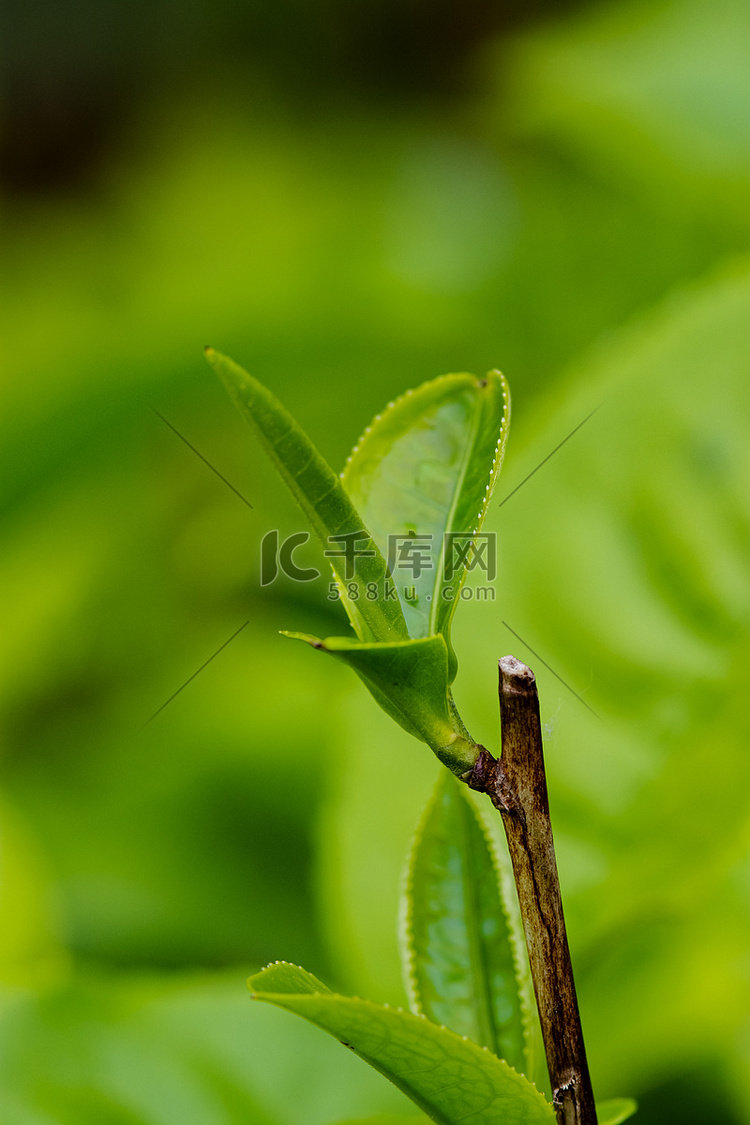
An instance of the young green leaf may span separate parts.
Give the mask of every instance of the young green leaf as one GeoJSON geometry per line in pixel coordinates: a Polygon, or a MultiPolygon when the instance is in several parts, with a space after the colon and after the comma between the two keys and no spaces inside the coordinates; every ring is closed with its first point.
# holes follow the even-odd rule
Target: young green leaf
{"type": "Polygon", "coordinates": [[[411,1013],[335,994],[304,970],[284,963],[275,963],[247,981],[254,998],[291,1010],[332,1034],[401,1089],[438,1125],[543,1125],[553,1125],[555,1117],[551,1106],[530,1082],[504,1062],[472,1042],[411,1013]]]}
{"type": "Polygon", "coordinates": [[[337,657],[352,667],[382,708],[409,733],[428,744],[436,754],[454,773],[461,774],[471,769],[476,760],[479,749],[459,732],[448,702],[448,654],[444,638],[439,636],[386,644],[363,644],[347,638],[334,637],[322,640],[306,634],[285,632],[285,636],[306,641],[315,648],[337,657]]]}
{"type": "Polygon", "coordinates": [[[502,903],[498,871],[485,832],[462,789],[446,772],[441,775],[418,832],[410,859],[402,911],[401,941],[407,989],[412,1010],[473,1040],[521,1070],[529,1074],[522,1012],[512,939],[502,903]]]}
{"type": "Polygon", "coordinates": [[[361,640],[390,641],[408,639],[408,634],[398,599],[385,597],[385,592],[392,584],[384,558],[371,538],[364,522],[338,478],[303,431],[272,393],[230,358],[208,348],[205,355],[225,385],[232,399],[248,420],[324,546],[336,550],[329,541],[334,536],[348,538],[357,551],[356,566],[351,574],[346,572],[345,539],[340,539],[342,554],[334,557],[333,566],[339,580],[343,602],[355,631],[361,640]],[[351,598],[346,594],[349,581],[355,583],[357,595],[351,598]],[[378,597],[366,596],[373,590],[377,591],[378,597]]]}
{"type": "Polygon", "coordinates": [[[633,1098],[616,1098],[601,1102],[597,1106],[598,1125],[620,1125],[637,1112],[638,1104],[633,1098]]]}
{"type": "Polygon", "coordinates": [[[391,403],[364,433],[341,474],[347,490],[384,556],[390,559],[410,636],[420,637],[442,633],[448,638],[450,623],[467,569],[478,561],[469,548],[472,538],[480,529],[504,454],[510,415],[510,399],[506,381],[498,371],[491,371],[483,380],[467,374],[446,375],[426,383],[391,403]]]}
{"type": "Polygon", "coordinates": [[[288,632],[345,661],[355,670],[381,706],[406,730],[426,742],[457,775],[471,769],[478,752],[456,714],[449,693],[457,665],[447,637],[455,600],[470,562],[467,544],[480,525],[502,456],[507,428],[507,387],[501,374],[492,371],[484,381],[467,375],[444,376],[411,393],[389,408],[363,440],[343,475],[357,487],[380,526],[379,544],[370,536],[365,520],[338,479],[305,434],[271,392],[229,358],[207,348],[207,357],[253,428],[323,543],[329,545],[333,536],[349,542],[333,558],[340,594],[360,642],[341,637],[324,640],[288,632]],[[404,527],[415,534],[428,535],[434,562],[429,562],[430,579],[410,609],[415,631],[410,639],[400,600],[381,549],[388,550],[389,535],[404,527]],[[450,535],[462,536],[461,560],[449,577],[443,561],[450,535]],[[352,572],[347,572],[348,546],[356,549],[352,572]],[[372,490],[367,473],[384,486],[372,490]],[[388,506],[394,503],[393,524],[389,523],[388,506]]]}

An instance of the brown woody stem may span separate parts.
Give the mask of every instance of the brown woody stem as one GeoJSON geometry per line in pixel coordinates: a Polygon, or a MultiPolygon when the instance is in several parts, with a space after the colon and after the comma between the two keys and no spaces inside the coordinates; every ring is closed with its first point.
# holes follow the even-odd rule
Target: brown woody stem
{"type": "Polygon", "coordinates": [[[511,655],[499,661],[502,755],[499,761],[483,749],[468,782],[471,787],[487,793],[502,816],[514,872],[558,1125],[598,1125],[586,1056],[565,925],[549,811],[537,690],[533,672],[511,655]]]}

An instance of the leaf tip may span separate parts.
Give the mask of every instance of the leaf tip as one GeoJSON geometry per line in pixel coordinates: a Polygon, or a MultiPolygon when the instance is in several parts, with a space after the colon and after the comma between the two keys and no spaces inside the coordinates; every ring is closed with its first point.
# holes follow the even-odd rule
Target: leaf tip
{"type": "Polygon", "coordinates": [[[308,634],[295,631],[284,630],[280,630],[279,634],[288,638],[300,640],[308,644],[315,649],[327,651],[325,642],[316,637],[308,634]]]}

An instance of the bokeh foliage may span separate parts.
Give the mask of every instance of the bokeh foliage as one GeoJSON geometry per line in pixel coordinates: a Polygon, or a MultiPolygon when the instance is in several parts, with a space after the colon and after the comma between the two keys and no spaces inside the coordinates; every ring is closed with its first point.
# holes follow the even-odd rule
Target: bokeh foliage
{"type": "MultiPolygon", "coordinates": [[[[488,22],[463,39],[461,78],[406,81],[407,66],[370,65],[368,82],[355,82],[357,35],[322,4],[286,34],[258,3],[253,51],[234,41],[220,67],[220,17],[205,68],[155,34],[145,87],[84,179],[54,191],[19,191],[25,177],[10,174],[4,240],[2,433],[2,800],[0,804],[0,1098],[8,1125],[251,1122],[266,1125],[409,1119],[409,1105],[359,1062],[283,1014],[250,1006],[243,977],[272,958],[301,962],[342,989],[400,1003],[395,921],[401,864],[437,769],[428,751],[388,723],[349,672],[277,636],[291,625],[324,636],[346,630],[342,610],[326,601],[327,581],[259,587],[259,543],[266,530],[303,531],[293,506],[201,358],[207,341],[234,355],[285,400],[336,469],[371,416],[402,390],[446,371],[503,368],[514,392],[514,425],[497,497],[503,498],[595,407],[582,429],[487,522],[501,544],[495,602],[462,605],[453,638],[462,663],[455,696],[475,736],[497,750],[495,660],[509,650],[535,666],[540,684],[561,875],[597,1096],[637,1094],[643,1122],[750,1122],[748,720],[743,682],[748,664],[747,501],[747,141],[742,4],[674,0],[550,12],[516,28],[488,22]],[[350,69],[311,65],[290,79],[311,25],[334,59],[349,57],[350,69]],[[251,501],[251,511],[162,423],[154,406],[251,501]],[[246,620],[244,631],[151,723],[145,721],[246,620]],[[597,713],[595,717],[505,629],[507,621],[597,713]]],[[[383,27],[373,0],[357,34],[391,60],[383,27]]]]}

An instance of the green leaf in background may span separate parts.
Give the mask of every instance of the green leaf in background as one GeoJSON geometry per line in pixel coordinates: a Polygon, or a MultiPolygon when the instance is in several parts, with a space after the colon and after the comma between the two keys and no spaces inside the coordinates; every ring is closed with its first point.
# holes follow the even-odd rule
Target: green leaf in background
{"type": "Polygon", "coordinates": [[[401,940],[407,990],[412,1010],[473,1040],[525,1073],[529,1073],[525,1031],[511,931],[503,909],[498,872],[487,837],[460,785],[443,771],[416,837],[410,859],[402,909],[401,940]]]}
{"type": "Polygon", "coordinates": [[[322,640],[306,634],[285,632],[285,636],[306,641],[315,648],[337,657],[352,667],[384,711],[413,736],[427,743],[440,758],[459,774],[471,769],[478,750],[457,731],[449,703],[448,654],[444,638],[440,635],[390,644],[363,644],[344,638],[335,637],[322,640]]]}
{"type": "MultiPolygon", "coordinates": [[[[441,376],[398,398],[366,430],[349,459],[342,475],[345,486],[388,562],[398,590],[410,637],[424,637],[443,632],[450,651],[449,628],[466,570],[474,562],[467,548],[472,536],[480,530],[504,454],[510,415],[510,398],[507,384],[501,373],[491,370],[483,380],[464,373],[441,376]]],[[[452,671],[455,676],[455,660],[451,651],[452,671]]]]}
{"type": "Polygon", "coordinates": [[[584,8],[574,20],[554,22],[519,39],[514,60],[514,126],[526,135],[544,135],[620,185],[650,199],[670,214],[709,215],[712,223],[748,232],[748,183],[746,99],[747,83],[746,31],[748,10],[742,0],[725,0],[720,21],[710,0],[668,0],[655,6],[636,2],[584,8]]]}
{"type": "Polygon", "coordinates": [[[408,636],[398,599],[384,596],[390,577],[383,557],[366,530],[366,526],[334,472],[317,451],[308,437],[272,393],[231,359],[211,349],[206,349],[207,358],[225,385],[232,399],[251,424],[278,471],[290,489],[324,546],[333,549],[330,539],[335,536],[351,537],[359,555],[356,567],[351,574],[346,573],[345,557],[334,556],[332,564],[342,586],[342,599],[356,633],[363,640],[403,640],[408,636]],[[346,597],[346,585],[349,581],[355,583],[359,595],[352,598],[346,597]],[[368,587],[377,589],[378,597],[367,597],[368,587]]]}
{"type": "Polygon", "coordinates": [[[536,1088],[506,1063],[470,1041],[413,1014],[358,999],[337,995],[300,967],[278,962],[250,978],[248,983],[254,997],[301,1015],[336,1037],[382,1073],[440,1125],[520,1125],[555,1122],[553,1110],[536,1088]]]}
{"type": "Polygon", "coordinates": [[[597,1106],[598,1125],[620,1125],[636,1113],[638,1108],[637,1102],[630,1098],[615,1098],[601,1102],[597,1106]]]}
{"type": "Polygon", "coordinates": [[[0,794],[0,956],[0,987],[25,987],[48,984],[60,977],[64,978],[68,970],[68,958],[57,933],[53,893],[40,849],[16,810],[0,794]]]}

